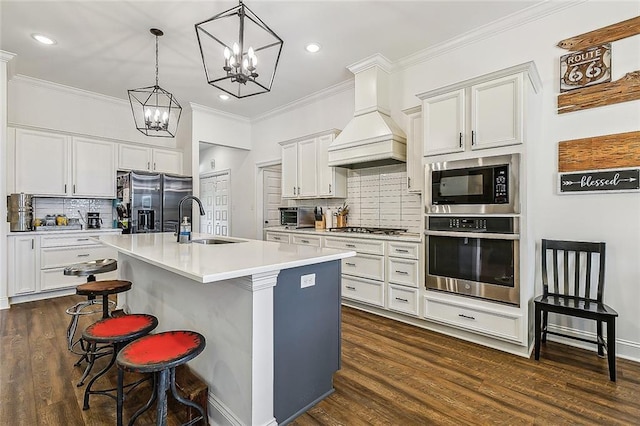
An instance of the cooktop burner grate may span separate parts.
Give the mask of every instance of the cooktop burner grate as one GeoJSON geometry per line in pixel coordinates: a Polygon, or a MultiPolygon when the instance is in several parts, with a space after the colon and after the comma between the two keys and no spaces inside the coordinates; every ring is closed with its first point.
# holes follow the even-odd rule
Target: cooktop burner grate
{"type": "Polygon", "coordinates": [[[391,228],[382,228],[366,227],[346,226],[348,227],[336,228],[329,228],[329,231],[335,232],[354,233],[380,234],[385,235],[396,235],[401,234],[407,232],[407,229],[391,228]]]}

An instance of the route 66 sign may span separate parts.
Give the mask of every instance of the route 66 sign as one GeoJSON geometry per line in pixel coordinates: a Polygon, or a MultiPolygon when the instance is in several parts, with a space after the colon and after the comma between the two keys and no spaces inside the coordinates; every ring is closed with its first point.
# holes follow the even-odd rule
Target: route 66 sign
{"type": "Polygon", "coordinates": [[[561,77],[560,86],[560,91],[563,92],[592,85],[611,81],[611,43],[607,43],[601,45],[589,48],[585,50],[570,53],[561,57],[560,64],[560,73],[561,77]]]}

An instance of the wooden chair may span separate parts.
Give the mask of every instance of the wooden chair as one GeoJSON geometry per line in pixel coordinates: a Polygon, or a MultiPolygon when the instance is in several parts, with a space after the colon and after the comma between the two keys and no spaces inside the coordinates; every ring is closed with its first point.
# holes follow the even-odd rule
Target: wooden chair
{"type": "Polygon", "coordinates": [[[604,356],[604,350],[607,350],[610,381],[616,381],[615,351],[615,320],[619,313],[603,303],[605,268],[605,242],[580,242],[547,240],[543,239],[541,248],[543,294],[534,299],[535,309],[535,359],[539,360],[541,342],[545,342],[547,333],[595,344],[597,345],[599,356],[604,356]],[[548,330],[548,312],[593,320],[597,321],[597,341],[548,330]],[[549,253],[552,254],[552,275],[550,278],[547,263],[549,253]],[[607,327],[607,340],[604,339],[602,327],[603,321],[607,327]],[[592,278],[597,273],[597,282],[592,286],[592,278]],[[598,260],[596,265],[593,260],[597,254],[598,260]],[[562,253],[562,265],[558,264],[562,253]],[[573,271],[573,278],[569,273],[573,271]]]}

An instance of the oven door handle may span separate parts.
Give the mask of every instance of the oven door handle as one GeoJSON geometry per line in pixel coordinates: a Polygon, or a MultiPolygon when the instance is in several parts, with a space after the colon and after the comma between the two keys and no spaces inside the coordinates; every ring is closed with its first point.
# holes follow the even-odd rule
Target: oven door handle
{"type": "Polygon", "coordinates": [[[519,234],[490,233],[474,232],[441,231],[425,230],[424,234],[428,236],[431,235],[436,236],[453,237],[470,238],[489,239],[512,240],[519,240],[520,238],[519,234]]]}

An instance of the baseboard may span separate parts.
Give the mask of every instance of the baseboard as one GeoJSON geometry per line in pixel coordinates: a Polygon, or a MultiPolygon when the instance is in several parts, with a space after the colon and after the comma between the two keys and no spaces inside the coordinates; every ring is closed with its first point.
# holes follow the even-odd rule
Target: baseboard
{"type": "MultiPolygon", "coordinates": [[[[210,392],[208,400],[209,406],[209,421],[211,425],[222,426],[244,426],[244,424],[226,405],[210,392]]],[[[258,426],[278,426],[274,417],[273,419],[264,424],[258,426]]]]}
{"type": "MultiPolygon", "coordinates": [[[[640,342],[635,342],[618,338],[616,340],[616,357],[638,362],[640,362],[640,342]]],[[[548,329],[551,331],[557,332],[577,337],[595,340],[597,336],[595,332],[589,332],[552,324],[548,324],[548,329]]],[[[597,352],[596,344],[591,344],[559,336],[548,334],[546,339],[556,342],[592,351],[597,352]]]]}
{"type": "Polygon", "coordinates": [[[16,296],[10,298],[9,304],[15,304],[28,302],[46,299],[54,298],[63,296],[72,295],[76,293],[75,287],[69,288],[58,290],[49,291],[31,294],[28,294],[16,296]]]}
{"type": "Polygon", "coordinates": [[[4,297],[0,298],[0,310],[9,309],[10,307],[8,297],[4,297]]]}

